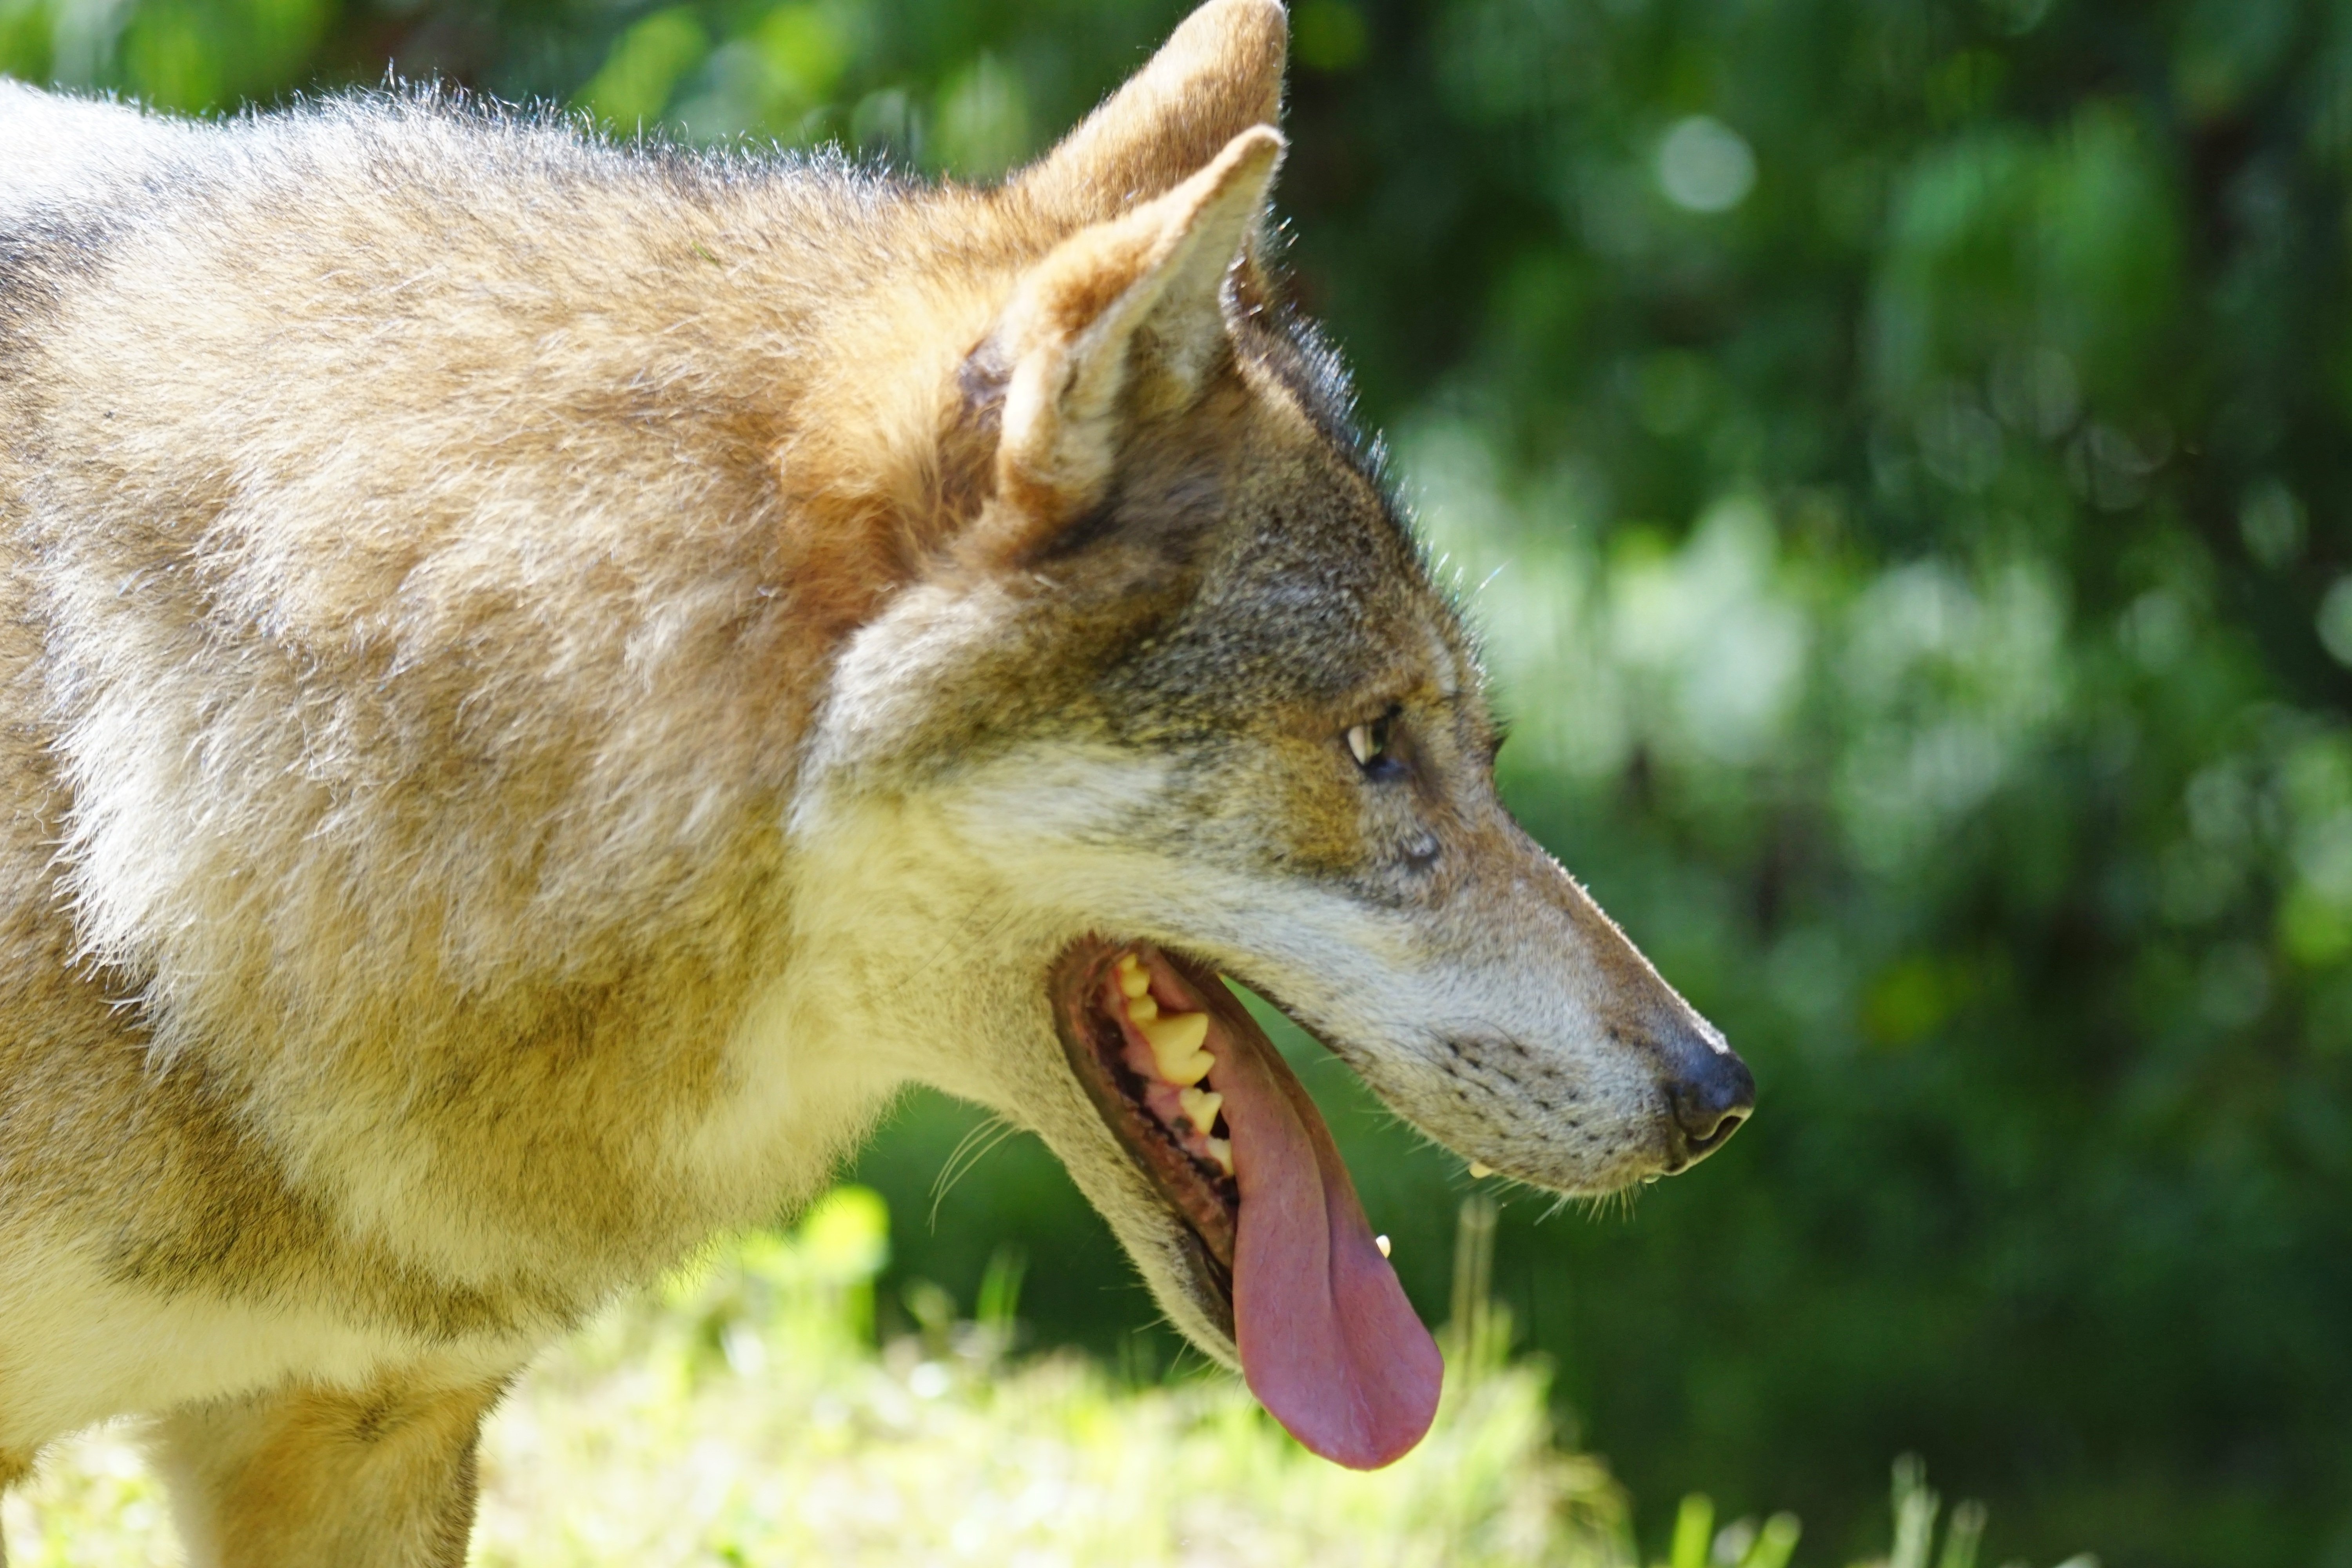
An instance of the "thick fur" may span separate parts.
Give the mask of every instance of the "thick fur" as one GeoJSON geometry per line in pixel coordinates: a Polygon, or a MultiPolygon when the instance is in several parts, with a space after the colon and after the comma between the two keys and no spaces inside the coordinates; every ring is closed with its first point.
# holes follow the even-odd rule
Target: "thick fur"
{"type": "Polygon", "coordinates": [[[1232,1349],[1191,1294],[1176,1220],[1087,1103],[1053,1040],[1042,977],[1086,931],[1168,942],[1266,989],[1431,1135],[1531,1183],[1599,1192],[1671,1166],[1672,1074],[1719,1043],[1495,801],[1478,666],[1353,433],[1329,356],[1276,306],[1257,255],[1285,37],[1272,0],[1213,0],[1140,76],[1041,164],[999,191],[909,185],[840,164],[616,149],[575,128],[421,96],[359,98],[201,127],[0,85],[0,1484],[49,1440],[102,1417],[146,1412],[199,1563],[459,1563],[479,1419],[532,1351],[719,1228],[767,1219],[808,1194],[906,1082],[935,1083],[1039,1131],[1110,1219],[1168,1310],[1215,1355],[1232,1349]],[[1394,755],[1375,778],[1344,735],[1391,714],[1394,755]]]}

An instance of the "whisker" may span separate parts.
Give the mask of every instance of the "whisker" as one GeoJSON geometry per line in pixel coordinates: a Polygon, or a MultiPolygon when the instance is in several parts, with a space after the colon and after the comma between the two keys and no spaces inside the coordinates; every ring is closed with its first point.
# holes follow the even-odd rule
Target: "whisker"
{"type": "Polygon", "coordinates": [[[930,957],[926,967],[937,966],[952,953],[960,942],[975,948],[1011,921],[1010,912],[1002,912],[975,930],[968,930],[966,922],[980,913],[986,900],[975,899],[965,921],[957,921],[950,927],[940,947],[930,957]]]}
{"type": "Polygon", "coordinates": [[[1001,1114],[993,1114],[967,1131],[951,1151],[932,1184],[932,1200],[929,1219],[929,1227],[936,1233],[940,1208],[949,1191],[1000,1144],[1021,1129],[1001,1114]]]}

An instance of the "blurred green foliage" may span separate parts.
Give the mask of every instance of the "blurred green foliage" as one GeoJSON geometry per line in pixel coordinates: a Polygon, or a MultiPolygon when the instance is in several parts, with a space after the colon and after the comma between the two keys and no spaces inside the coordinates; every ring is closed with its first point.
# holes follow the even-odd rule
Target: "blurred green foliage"
{"type": "MultiPolygon", "coordinates": [[[[1516,806],[1756,1066],[1763,1114],[1721,1157],[1597,1223],[1524,1200],[1505,1212],[1495,1288],[1638,1498],[1705,1476],[1731,1513],[1790,1505],[1834,1549],[1865,1540],[1884,1454],[1911,1448],[1993,1511],[1992,1560],[2098,1545],[2113,1563],[2352,1564],[2352,332],[2346,220],[2352,145],[2352,5],[2284,0],[1299,0],[1286,204],[1297,291],[1345,343],[1431,535],[1483,623],[1515,735],[1503,768],[1516,806]]],[[[651,8],[592,0],[0,0],[0,68],[205,110],[317,85],[439,76],[697,140],[835,141],[908,167],[985,177],[1034,152],[1138,62],[1181,7],[1095,0],[709,0],[651,8]]],[[[1150,1363],[1168,1351],[1101,1229],[1034,1144],[985,1159],[900,1238],[884,1317],[922,1279],[968,1301],[1008,1245],[1027,1252],[1024,1310],[1037,1333],[1150,1363]]],[[[1343,1074],[1311,1071],[1417,1300],[1441,1317],[1459,1168],[1385,1121],[1343,1074]]],[[[911,1216],[970,1116],[921,1100],[861,1166],[911,1216]]]]}

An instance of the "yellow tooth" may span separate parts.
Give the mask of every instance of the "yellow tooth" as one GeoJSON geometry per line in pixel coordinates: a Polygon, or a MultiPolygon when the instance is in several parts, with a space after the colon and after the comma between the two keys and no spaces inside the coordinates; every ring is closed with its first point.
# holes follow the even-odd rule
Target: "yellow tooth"
{"type": "Polygon", "coordinates": [[[1150,1047],[1161,1079],[1184,1087],[1198,1084],[1213,1065],[1213,1058],[1200,1048],[1207,1035],[1209,1020],[1205,1013],[1171,1014],[1136,1023],[1150,1047]]]}
{"type": "Polygon", "coordinates": [[[1147,1026],[1139,1026],[1156,1055],[1164,1058],[1187,1056],[1198,1050],[1205,1040],[1209,1023],[1208,1016],[1204,1012],[1171,1013],[1155,1019],[1147,1026]]]}
{"type": "Polygon", "coordinates": [[[1150,973],[1142,967],[1133,954],[1122,955],[1118,965],[1118,979],[1122,994],[1129,999],[1143,997],[1149,991],[1152,981],[1150,973]]]}
{"type": "Polygon", "coordinates": [[[1135,995],[1127,1000],[1126,1007],[1129,1018],[1139,1026],[1151,1022],[1159,1017],[1159,1009],[1155,999],[1148,995],[1135,995]]]}
{"type": "Polygon", "coordinates": [[[1213,1129],[1222,1106],[1223,1096],[1217,1092],[1191,1088],[1180,1090],[1179,1100],[1181,1109],[1195,1129],[1205,1134],[1213,1129]]]}
{"type": "Polygon", "coordinates": [[[1375,1236],[1375,1244],[1383,1258],[1388,1258],[1391,1256],[1391,1238],[1385,1235],[1375,1236]]]}
{"type": "Polygon", "coordinates": [[[1494,1173],[1493,1168],[1481,1162],[1473,1161],[1468,1167],[1468,1174],[1475,1179],[1483,1179],[1494,1173]]]}
{"type": "Polygon", "coordinates": [[[1216,1163],[1226,1175],[1231,1175],[1234,1172],[1230,1140],[1211,1138],[1206,1141],[1208,1156],[1216,1163]]]}

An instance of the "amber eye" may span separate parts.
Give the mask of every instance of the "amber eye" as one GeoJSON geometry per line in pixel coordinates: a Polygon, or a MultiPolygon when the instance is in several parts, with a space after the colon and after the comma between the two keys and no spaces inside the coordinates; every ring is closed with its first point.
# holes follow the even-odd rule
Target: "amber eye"
{"type": "Polygon", "coordinates": [[[1391,730],[1397,710],[1392,709],[1376,720],[1353,726],[1347,731],[1346,740],[1350,753],[1367,776],[1377,779],[1392,776],[1399,765],[1391,750],[1391,730]]]}

